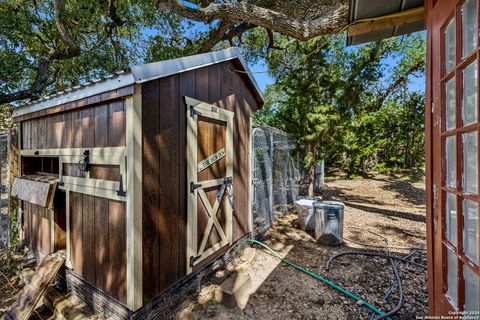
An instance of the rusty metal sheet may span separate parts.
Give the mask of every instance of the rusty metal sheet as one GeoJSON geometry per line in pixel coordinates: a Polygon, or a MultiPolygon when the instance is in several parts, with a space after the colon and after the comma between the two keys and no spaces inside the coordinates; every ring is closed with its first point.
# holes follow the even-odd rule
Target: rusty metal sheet
{"type": "Polygon", "coordinates": [[[43,259],[29,283],[26,284],[16,301],[7,313],[6,312],[7,319],[18,320],[27,320],[30,316],[44,292],[53,279],[64,262],[65,258],[58,253],[54,253],[47,256],[43,259]]]}

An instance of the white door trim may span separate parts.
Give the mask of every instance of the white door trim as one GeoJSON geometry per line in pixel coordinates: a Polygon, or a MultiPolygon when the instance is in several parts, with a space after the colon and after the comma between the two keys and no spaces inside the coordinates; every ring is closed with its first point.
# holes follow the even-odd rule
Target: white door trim
{"type": "Polygon", "coordinates": [[[187,262],[187,274],[191,273],[194,266],[207,258],[213,253],[225,246],[232,244],[233,224],[233,202],[231,198],[233,195],[232,191],[233,163],[233,127],[234,113],[200,101],[185,96],[187,124],[187,199],[188,203],[187,208],[188,212],[187,217],[187,262]],[[226,122],[227,133],[225,146],[226,176],[224,179],[220,179],[207,181],[201,181],[201,186],[197,180],[198,166],[197,152],[198,144],[197,140],[198,130],[197,120],[199,116],[226,122]],[[198,242],[198,233],[197,204],[200,198],[209,217],[200,246],[198,242]],[[209,202],[203,189],[209,187],[220,186],[223,184],[229,187],[222,187],[220,199],[217,199],[213,207],[209,202]],[[226,215],[226,231],[222,230],[221,226],[216,216],[219,206],[225,194],[228,197],[226,215]],[[222,240],[206,250],[205,249],[206,243],[208,239],[208,234],[214,226],[217,230],[222,240]]]}

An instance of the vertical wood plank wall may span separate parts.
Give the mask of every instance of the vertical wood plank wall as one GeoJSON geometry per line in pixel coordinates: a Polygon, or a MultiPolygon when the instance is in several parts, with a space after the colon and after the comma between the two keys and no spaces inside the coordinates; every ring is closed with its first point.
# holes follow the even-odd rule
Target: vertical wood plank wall
{"type": "MultiPolygon", "coordinates": [[[[98,197],[71,192],[70,197],[70,211],[73,271],[88,282],[105,291],[120,301],[126,303],[126,203],[98,197]]],[[[126,145],[126,133],[125,100],[117,100],[110,102],[27,120],[21,122],[22,149],[119,147],[126,145]]],[[[45,254],[50,253],[50,228],[48,222],[47,210],[24,202],[24,224],[25,236],[31,247],[45,254]]],[[[111,180],[118,180],[119,168],[115,166],[93,165],[93,174],[96,178],[111,180]]],[[[69,167],[63,168],[68,171],[69,167]]]]}
{"type": "Polygon", "coordinates": [[[233,236],[235,241],[248,232],[249,194],[248,190],[250,163],[249,153],[250,118],[259,106],[245,77],[231,70],[241,68],[233,60],[199,69],[144,83],[142,87],[143,165],[143,303],[146,304],[178,280],[186,275],[186,228],[187,220],[186,151],[186,109],[183,97],[188,96],[220,107],[235,112],[234,133],[234,190],[235,194],[233,236]]]}
{"type": "Polygon", "coordinates": [[[70,198],[71,230],[72,248],[72,260],[74,272],[91,284],[105,291],[122,302],[126,303],[126,207],[124,202],[77,193],[71,191],[70,198]]]}
{"type": "Polygon", "coordinates": [[[51,249],[50,239],[51,239],[49,219],[49,214],[48,210],[44,208],[27,202],[23,202],[23,210],[24,214],[23,219],[23,229],[26,240],[30,247],[37,249],[41,253],[45,255],[50,253],[51,249]]]}
{"type": "Polygon", "coordinates": [[[55,114],[43,117],[26,120],[21,123],[22,135],[22,149],[73,148],[114,147],[125,146],[125,105],[124,100],[119,100],[108,103],[95,106],[78,109],[68,112],[55,114]]]}

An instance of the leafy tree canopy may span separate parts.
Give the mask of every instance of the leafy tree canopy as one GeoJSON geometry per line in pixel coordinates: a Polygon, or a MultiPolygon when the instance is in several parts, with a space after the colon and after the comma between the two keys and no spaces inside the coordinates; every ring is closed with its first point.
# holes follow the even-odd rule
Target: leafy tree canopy
{"type": "Polygon", "coordinates": [[[313,166],[319,158],[325,158],[329,164],[339,164],[350,173],[357,173],[370,169],[374,166],[403,167],[420,166],[423,162],[423,126],[424,98],[422,94],[408,91],[407,86],[410,77],[423,75],[425,64],[425,41],[421,34],[408,37],[399,37],[356,47],[345,47],[343,37],[333,36],[319,38],[302,43],[289,39],[279,39],[278,43],[283,46],[283,50],[263,50],[276,83],[266,89],[266,107],[257,116],[257,120],[280,128],[292,134],[304,146],[305,162],[307,168],[313,175],[313,166]],[[384,67],[387,59],[397,62],[390,68],[384,67]]]}

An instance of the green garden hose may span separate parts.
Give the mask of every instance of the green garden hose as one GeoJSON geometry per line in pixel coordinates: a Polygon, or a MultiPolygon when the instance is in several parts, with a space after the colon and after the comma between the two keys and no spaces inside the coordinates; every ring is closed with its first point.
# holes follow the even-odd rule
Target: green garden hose
{"type": "MultiPolygon", "coordinates": [[[[365,301],[361,298],[350,292],[338,285],[304,268],[299,266],[283,257],[272,249],[263,243],[259,241],[252,239],[248,239],[249,242],[257,244],[265,249],[275,257],[279,259],[285,263],[322,282],[330,286],[340,292],[356,301],[359,301],[373,311],[383,317],[384,313],[371,304],[365,301]]],[[[390,320],[392,318],[386,318],[390,320]]]]}

